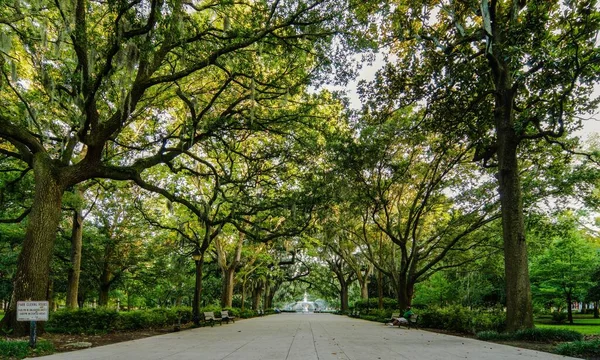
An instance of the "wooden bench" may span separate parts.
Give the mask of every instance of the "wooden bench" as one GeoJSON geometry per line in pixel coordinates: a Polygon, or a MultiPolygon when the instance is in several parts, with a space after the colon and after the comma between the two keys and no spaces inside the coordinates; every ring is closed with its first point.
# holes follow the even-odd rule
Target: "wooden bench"
{"type": "Polygon", "coordinates": [[[400,318],[400,313],[398,312],[396,313],[392,313],[390,320],[389,318],[388,321],[389,323],[393,322],[396,319],[400,318]]]}
{"type": "Polygon", "coordinates": [[[204,321],[210,323],[211,327],[213,327],[215,322],[218,322],[221,326],[222,324],[222,319],[220,318],[215,317],[214,313],[212,312],[204,312],[204,321]]]}
{"type": "Polygon", "coordinates": [[[228,324],[230,320],[233,324],[235,321],[235,317],[230,315],[229,315],[228,311],[221,311],[221,322],[224,321],[228,324]]]}

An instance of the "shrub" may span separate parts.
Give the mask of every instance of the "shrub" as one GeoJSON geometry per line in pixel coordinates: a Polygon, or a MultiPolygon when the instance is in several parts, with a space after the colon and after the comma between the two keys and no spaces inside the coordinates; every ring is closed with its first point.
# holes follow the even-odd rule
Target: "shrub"
{"type": "Polygon", "coordinates": [[[560,329],[542,328],[536,328],[532,329],[528,329],[520,330],[514,333],[514,340],[521,340],[537,342],[571,341],[578,341],[583,339],[583,335],[575,331],[569,330],[560,329]]]}
{"type": "Polygon", "coordinates": [[[118,312],[114,310],[103,308],[85,308],[81,309],[64,309],[50,313],[49,320],[46,325],[45,329],[49,332],[64,333],[103,333],[115,328],[118,321],[118,312]]]}
{"type": "Polygon", "coordinates": [[[495,340],[512,340],[536,342],[545,342],[550,343],[556,341],[576,341],[582,339],[582,335],[576,331],[557,329],[533,328],[535,329],[526,329],[511,333],[499,333],[495,331],[483,331],[477,333],[477,338],[484,341],[495,340]]]}
{"type": "Polygon", "coordinates": [[[496,331],[490,330],[488,331],[482,331],[477,333],[476,335],[477,339],[485,341],[496,340],[510,340],[511,338],[511,334],[505,333],[499,333],[496,331]]]}
{"type": "Polygon", "coordinates": [[[24,358],[30,355],[45,355],[53,353],[55,349],[52,343],[48,341],[44,340],[37,340],[35,349],[30,349],[28,341],[8,341],[0,340],[0,356],[8,358],[17,358],[19,359],[24,358]]]}
{"type": "Polygon", "coordinates": [[[415,312],[419,315],[419,322],[422,327],[427,327],[474,334],[478,332],[492,330],[498,332],[502,332],[505,328],[505,313],[499,310],[473,310],[460,306],[452,306],[444,308],[430,308],[415,312]]]}
{"type": "Polygon", "coordinates": [[[234,307],[227,307],[222,310],[224,310],[228,311],[230,315],[236,317],[240,317],[240,308],[234,307]]]}
{"type": "Polygon", "coordinates": [[[577,356],[589,358],[595,358],[600,356],[600,340],[594,340],[592,341],[577,341],[569,343],[560,344],[555,348],[555,352],[562,355],[573,356],[577,356]]]}
{"type": "Polygon", "coordinates": [[[567,318],[567,314],[563,312],[557,311],[556,311],[552,313],[552,322],[559,324],[563,323],[567,318]]]}
{"type": "Polygon", "coordinates": [[[249,309],[243,309],[245,310],[240,310],[239,315],[240,318],[249,318],[257,316],[257,312],[253,310],[249,309]]]}
{"type": "Polygon", "coordinates": [[[164,327],[178,323],[181,317],[181,323],[191,322],[192,314],[191,308],[187,307],[177,307],[170,309],[161,308],[146,310],[139,310],[127,312],[118,312],[104,308],[64,309],[50,314],[50,318],[46,326],[47,332],[62,333],[83,333],[90,334],[103,333],[116,330],[134,330],[159,327],[164,327]]]}

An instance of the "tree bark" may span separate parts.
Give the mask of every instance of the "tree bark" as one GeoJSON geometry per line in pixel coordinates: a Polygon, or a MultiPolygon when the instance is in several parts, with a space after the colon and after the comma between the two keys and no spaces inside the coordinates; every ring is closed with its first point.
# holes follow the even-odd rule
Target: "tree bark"
{"type": "Polygon", "coordinates": [[[222,270],[222,276],[223,274],[222,282],[221,305],[223,307],[232,307],[232,303],[234,284],[235,267],[230,267],[222,270]]]}
{"type": "Polygon", "coordinates": [[[567,305],[568,320],[569,324],[573,325],[572,303],[572,293],[571,291],[567,291],[566,297],[567,305]]]}
{"type": "Polygon", "coordinates": [[[379,310],[383,309],[384,304],[383,303],[383,273],[380,271],[378,271],[377,285],[378,291],[378,308],[379,310]]]}
{"type": "MultiPolygon", "coordinates": [[[[83,218],[81,209],[78,209],[73,212],[71,242],[71,266],[68,272],[68,283],[66,299],[66,307],[72,309],[78,307],[78,302],[77,302],[81,264],[83,224],[83,218]]],[[[78,194],[81,195],[80,191],[78,194]]]]}
{"type": "Polygon", "coordinates": [[[200,259],[195,261],[195,283],[193,300],[192,307],[192,311],[193,321],[195,325],[199,325],[199,321],[200,317],[199,312],[200,306],[200,302],[202,291],[202,274],[204,258],[204,254],[203,253],[200,259]]]}
{"type": "Polygon", "coordinates": [[[340,286],[340,295],[341,311],[343,312],[347,312],[349,308],[348,289],[348,285],[345,283],[341,283],[340,286]]]}
{"type": "MultiPolygon", "coordinates": [[[[54,171],[50,159],[43,154],[35,154],[33,161],[33,165],[35,181],[35,193],[22,250],[17,261],[17,270],[13,284],[13,291],[9,308],[5,316],[0,323],[0,328],[7,329],[13,329],[13,335],[22,336],[29,334],[29,322],[16,322],[16,311],[17,301],[30,300],[47,300],[47,295],[50,267],[57,230],[61,215],[62,196],[65,188],[60,184],[54,171]]],[[[38,332],[43,333],[44,322],[38,322],[38,332]]]]}
{"type": "Polygon", "coordinates": [[[254,310],[258,310],[259,308],[261,298],[262,290],[262,286],[261,284],[257,284],[253,287],[252,296],[252,309],[254,310]]]}
{"type": "Polygon", "coordinates": [[[499,80],[498,90],[496,95],[495,116],[498,145],[498,178],[502,217],[504,248],[505,272],[507,312],[507,331],[516,331],[520,329],[533,328],[533,316],[528,266],[528,258],[524,224],[522,199],[517,152],[519,141],[518,136],[515,132],[512,109],[514,98],[514,93],[508,86],[508,74],[504,73],[499,80]]]}

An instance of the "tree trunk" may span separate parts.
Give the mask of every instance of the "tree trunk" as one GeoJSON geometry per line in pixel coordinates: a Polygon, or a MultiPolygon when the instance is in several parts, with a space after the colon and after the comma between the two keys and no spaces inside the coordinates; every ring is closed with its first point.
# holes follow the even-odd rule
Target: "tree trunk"
{"type": "Polygon", "coordinates": [[[222,269],[222,281],[221,304],[222,307],[232,307],[232,301],[234,285],[234,281],[235,267],[230,267],[228,268],[222,269]]]}
{"type": "Polygon", "coordinates": [[[204,254],[203,253],[200,259],[195,261],[195,281],[194,294],[192,306],[192,311],[193,321],[195,325],[199,325],[200,314],[199,314],[201,294],[202,294],[202,274],[204,258],[204,254]]]}
{"type": "Polygon", "coordinates": [[[497,136],[498,174],[499,190],[501,205],[504,247],[507,317],[507,331],[516,331],[520,329],[533,328],[533,316],[528,266],[528,259],[523,214],[522,197],[517,156],[519,140],[514,128],[512,110],[514,95],[508,84],[507,73],[500,79],[496,97],[495,114],[497,136]]]}
{"type": "Polygon", "coordinates": [[[400,274],[397,298],[400,310],[404,310],[411,306],[414,289],[414,284],[408,280],[407,280],[405,275],[400,274]]]}
{"type": "Polygon", "coordinates": [[[383,303],[383,273],[380,271],[378,271],[377,287],[378,289],[378,308],[379,310],[383,309],[384,304],[383,303]]]}
{"type": "Polygon", "coordinates": [[[341,283],[340,286],[340,294],[341,310],[343,313],[348,311],[349,307],[348,289],[348,285],[345,283],[341,283]]]}
{"type": "Polygon", "coordinates": [[[73,212],[71,242],[71,265],[68,272],[68,283],[66,299],[66,307],[72,309],[78,306],[77,300],[80,274],[81,263],[83,224],[82,210],[78,209],[73,212]]]}
{"type": "Polygon", "coordinates": [[[246,280],[244,279],[242,284],[241,299],[241,311],[244,311],[245,309],[245,304],[246,286],[246,280]]]}
{"type": "Polygon", "coordinates": [[[262,288],[258,287],[257,287],[253,289],[252,300],[252,309],[254,310],[258,310],[259,308],[262,291],[262,288]]]}
{"type": "Polygon", "coordinates": [[[594,318],[600,318],[599,303],[599,301],[595,301],[594,304],[594,318]]]}
{"type": "MultiPolygon", "coordinates": [[[[15,336],[29,335],[29,322],[16,322],[16,311],[17,301],[30,300],[47,300],[47,294],[50,265],[52,258],[57,229],[61,216],[62,197],[64,189],[58,182],[51,168],[50,159],[46,158],[44,154],[35,154],[33,162],[35,181],[35,195],[21,252],[17,261],[17,270],[14,278],[12,294],[9,309],[0,323],[0,328],[15,330],[11,333],[15,336]]],[[[38,322],[38,333],[43,333],[44,322],[38,322]]]]}
{"type": "Polygon", "coordinates": [[[571,291],[567,291],[566,298],[567,302],[567,306],[568,320],[569,324],[573,325],[572,303],[572,293],[571,291]]]}
{"type": "Polygon", "coordinates": [[[361,293],[361,299],[366,300],[368,300],[368,280],[365,278],[363,282],[360,283],[361,293]]]}
{"type": "Polygon", "coordinates": [[[109,293],[112,281],[111,280],[112,275],[108,267],[108,262],[106,262],[104,267],[103,272],[100,278],[100,284],[99,293],[98,306],[107,306],[109,299],[109,293]]]}

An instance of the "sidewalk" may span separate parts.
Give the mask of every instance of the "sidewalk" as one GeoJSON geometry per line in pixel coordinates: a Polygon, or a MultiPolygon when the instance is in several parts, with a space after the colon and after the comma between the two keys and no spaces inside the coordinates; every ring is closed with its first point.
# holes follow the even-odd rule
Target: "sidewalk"
{"type": "Polygon", "coordinates": [[[373,360],[474,359],[482,360],[529,359],[575,359],[567,357],[464,338],[423,331],[394,328],[378,323],[330,314],[280,314],[238,321],[233,323],[201,328],[88,349],[42,357],[44,359],[88,360],[97,359],[114,360],[157,359],[182,360],[191,359],[214,360],[218,359],[237,360],[327,360],[332,359],[373,360]]]}

